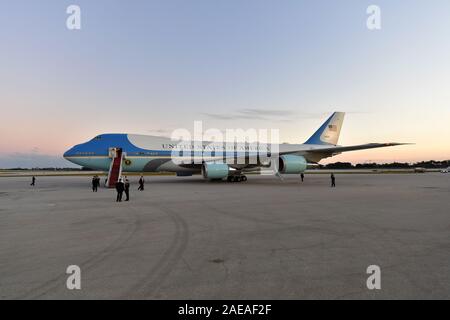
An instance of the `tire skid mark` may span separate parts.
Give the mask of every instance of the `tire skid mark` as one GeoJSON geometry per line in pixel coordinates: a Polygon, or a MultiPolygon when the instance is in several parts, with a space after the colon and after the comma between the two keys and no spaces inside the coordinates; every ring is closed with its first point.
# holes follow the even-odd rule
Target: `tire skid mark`
{"type": "Polygon", "coordinates": [[[175,228],[172,240],[168,248],[162,256],[145,276],[140,280],[138,284],[131,288],[124,297],[125,299],[136,298],[149,298],[155,295],[159,291],[165,280],[180,261],[182,261],[182,256],[187,246],[189,239],[189,230],[186,221],[180,217],[177,213],[166,207],[159,205],[154,206],[167,215],[171,220],[175,228]]]}
{"type": "MultiPolygon", "coordinates": [[[[131,210],[126,211],[131,218],[131,222],[127,224],[127,228],[112,242],[105,248],[90,258],[79,264],[80,268],[83,273],[88,272],[93,269],[99,264],[111,256],[116,251],[132,238],[138,228],[138,215],[134,212],[134,208],[130,207],[131,210]]],[[[17,297],[14,299],[37,299],[42,297],[52,291],[57,289],[65,284],[65,280],[68,276],[65,272],[59,275],[34,288],[28,292],[17,297]]]]}

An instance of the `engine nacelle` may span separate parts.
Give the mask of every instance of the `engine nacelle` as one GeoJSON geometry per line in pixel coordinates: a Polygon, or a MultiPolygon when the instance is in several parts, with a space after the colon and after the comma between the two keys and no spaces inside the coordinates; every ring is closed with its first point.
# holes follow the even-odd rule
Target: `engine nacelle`
{"type": "Polygon", "coordinates": [[[202,173],[204,178],[207,179],[222,179],[228,177],[230,169],[228,165],[223,163],[204,163],[202,167],[202,173]]]}
{"type": "Polygon", "coordinates": [[[298,174],[303,172],[307,169],[307,165],[308,165],[306,160],[303,156],[289,155],[283,155],[279,157],[279,167],[278,169],[280,173],[285,174],[298,174]]]}

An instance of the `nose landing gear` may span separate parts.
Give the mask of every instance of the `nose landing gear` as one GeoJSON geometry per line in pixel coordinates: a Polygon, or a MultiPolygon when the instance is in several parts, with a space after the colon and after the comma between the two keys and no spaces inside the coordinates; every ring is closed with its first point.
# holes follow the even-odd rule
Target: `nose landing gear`
{"type": "Polygon", "coordinates": [[[244,175],[235,175],[231,176],[228,176],[227,179],[228,182],[243,182],[247,181],[247,177],[244,175]]]}

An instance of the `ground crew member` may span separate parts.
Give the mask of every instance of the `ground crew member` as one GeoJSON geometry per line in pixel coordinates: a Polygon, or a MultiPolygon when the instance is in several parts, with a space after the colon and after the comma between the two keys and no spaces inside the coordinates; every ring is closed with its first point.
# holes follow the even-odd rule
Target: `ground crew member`
{"type": "Polygon", "coordinates": [[[301,173],[301,180],[303,183],[304,179],[304,175],[305,174],[301,173]]]}
{"type": "Polygon", "coordinates": [[[335,177],[333,173],[331,175],[331,187],[336,187],[335,181],[335,177]]]}
{"type": "Polygon", "coordinates": [[[36,180],[35,176],[32,176],[32,181],[30,185],[31,186],[35,186],[35,182],[36,180]]]}

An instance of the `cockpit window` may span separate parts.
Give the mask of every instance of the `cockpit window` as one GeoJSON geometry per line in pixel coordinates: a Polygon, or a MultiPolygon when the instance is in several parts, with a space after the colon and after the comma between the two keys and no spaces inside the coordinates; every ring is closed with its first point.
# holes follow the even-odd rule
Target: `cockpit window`
{"type": "Polygon", "coordinates": [[[92,140],[101,140],[102,138],[102,136],[100,135],[98,136],[97,136],[92,140]]]}

